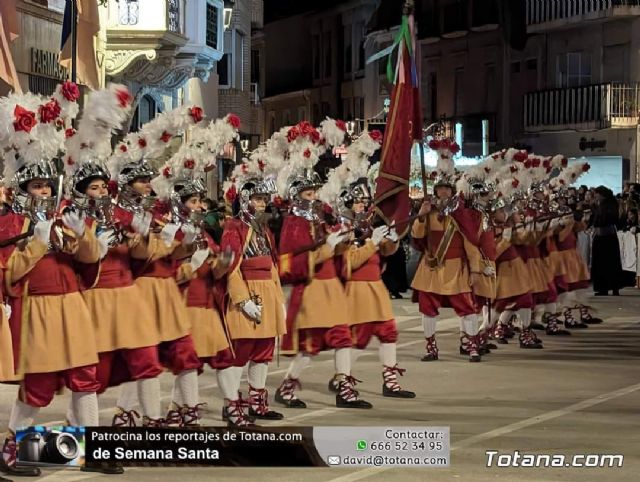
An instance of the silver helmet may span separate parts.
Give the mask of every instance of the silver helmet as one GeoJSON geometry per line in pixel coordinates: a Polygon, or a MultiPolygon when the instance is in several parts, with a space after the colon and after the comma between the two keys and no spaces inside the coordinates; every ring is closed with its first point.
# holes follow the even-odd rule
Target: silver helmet
{"type": "Polygon", "coordinates": [[[96,178],[103,179],[106,183],[110,178],[110,173],[103,163],[96,161],[83,163],[72,176],[70,190],[72,197],[72,203],[77,207],[81,209],[86,209],[90,204],[94,206],[95,202],[83,192],[87,189],[89,180],[96,178]]]}
{"type": "Polygon", "coordinates": [[[312,169],[304,169],[301,173],[293,176],[288,180],[289,188],[289,198],[295,201],[300,199],[299,196],[301,192],[310,189],[319,189],[323,184],[319,174],[312,169]]]}
{"type": "Polygon", "coordinates": [[[47,160],[43,159],[34,163],[26,164],[19,168],[14,175],[11,181],[11,185],[14,189],[13,203],[12,206],[13,211],[19,214],[24,214],[35,220],[45,220],[52,219],[55,214],[61,194],[61,182],[56,183],[59,177],[56,165],[52,160],[47,160]],[[49,182],[52,189],[53,195],[48,197],[40,197],[32,196],[27,190],[27,184],[31,181],[37,179],[44,180],[49,182]]]}
{"type": "Polygon", "coordinates": [[[157,171],[144,159],[141,160],[129,163],[124,166],[117,178],[118,186],[118,203],[125,209],[132,212],[147,211],[151,209],[155,203],[157,199],[155,195],[145,195],[138,193],[130,184],[137,179],[146,177],[151,178],[157,176],[157,171]]]}
{"type": "Polygon", "coordinates": [[[367,207],[371,202],[372,198],[368,183],[368,178],[360,178],[348,186],[340,195],[338,199],[338,209],[341,214],[344,213],[350,212],[355,202],[363,202],[367,207]]]}
{"type": "Polygon", "coordinates": [[[269,196],[276,193],[277,191],[275,184],[272,179],[266,179],[258,177],[250,177],[245,180],[240,187],[239,193],[240,207],[242,211],[250,211],[250,200],[252,196],[259,195],[264,195],[269,196]]]}
{"type": "Polygon", "coordinates": [[[192,213],[190,209],[186,207],[183,201],[184,197],[199,196],[203,197],[206,192],[206,188],[202,180],[198,179],[178,179],[173,182],[170,194],[170,203],[172,212],[177,219],[182,222],[189,222],[193,221],[198,225],[201,217],[196,213],[192,213]]]}

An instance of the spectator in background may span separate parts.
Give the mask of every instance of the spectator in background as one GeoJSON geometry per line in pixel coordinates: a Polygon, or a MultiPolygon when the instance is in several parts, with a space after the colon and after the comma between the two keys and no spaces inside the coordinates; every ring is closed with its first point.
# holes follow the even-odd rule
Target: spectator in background
{"type": "Polygon", "coordinates": [[[619,290],[622,286],[623,276],[620,255],[620,248],[616,229],[619,220],[618,209],[618,204],[612,191],[604,186],[599,186],[595,191],[595,207],[591,221],[594,231],[591,255],[591,276],[596,296],[607,296],[610,290],[614,296],[619,296],[619,290]]]}
{"type": "Polygon", "coordinates": [[[210,199],[206,199],[202,202],[205,206],[206,212],[204,220],[205,230],[214,240],[218,245],[220,244],[223,230],[221,220],[224,215],[224,212],[221,213],[217,202],[210,199]]]}

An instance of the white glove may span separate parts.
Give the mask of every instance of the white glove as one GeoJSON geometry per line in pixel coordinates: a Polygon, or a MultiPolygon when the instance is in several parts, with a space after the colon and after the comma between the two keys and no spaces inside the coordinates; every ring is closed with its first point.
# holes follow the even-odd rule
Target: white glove
{"type": "Polygon", "coordinates": [[[115,237],[114,233],[110,231],[106,231],[98,235],[97,239],[99,246],[100,255],[100,259],[104,258],[108,252],[109,248],[109,244],[112,242],[115,237]]]}
{"type": "Polygon", "coordinates": [[[147,236],[149,232],[152,219],[152,213],[144,212],[142,213],[136,213],[133,218],[131,224],[132,229],[137,233],[143,236],[147,236]]]}
{"type": "Polygon", "coordinates": [[[36,223],[34,230],[34,238],[46,245],[48,245],[50,238],[53,220],[49,220],[47,221],[40,221],[36,223]]]}
{"type": "Polygon", "coordinates": [[[541,222],[535,224],[535,231],[540,232],[544,231],[545,229],[545,224],[547,223],[541,222]]]}
{"type": "Polygon", "coordinates": [[[209,247],[204,249],[199,249],[195,251],[190,260],[190,264],[193,271],[195,271],[201,267],[208,258],[210,253],[209,247]]]}
{"type": "Polygon", "coordinates": [[[260,320],[261,318],[262,307],[257,305],[254,301],[248,299],[242,306],[242,310],[248,317],[256,320],[260,320]]]}
{"type": "Polygon", "coordinates": [[[528,224],[532,224],[533,220],[533,217],[531,216],[526,216],[524,221],[528,224]]]}
{"type": "Polygon", "coordinates": [[[555,230],[559,225],[559,219],[557,218],[553,218],[555,219],[552,219],[550,224],[549,227],[551,230],[555,230]]]}
{"type": "Polygon", "coordinates": [[[631,227],[630,231],[632,234],[636,234],[637,228],[635,227],[631,227]]]}
{"type": "Polygon", "coordinates": [[[333,249],[341,242],[345,239],[345,235],[338,232],[332,232],[327,238],[326,243],[333,249]]]}
{"type": "Polygon", "coordinates": [[[183,245],[189,245],[193,244],[196,238],[200,231],[200,229],[195,227],[190,224],[184,224],[181,229],[184,234],[182,242],[183,245]]]}
{"type": "Polygon", "coordinates": [[[399,237],[395,227],[392,226],[389,230],[387,237],[390,241],[394,242],[398,241],[399,237]]]}
{"type": "Polygon", "coordinates": [[[378,246],[380,243],[385,237],[389,232],[389,227],[385,225],[378,227],[374,229],[372,234],[371,239],[374,244],[374,245],[378,246]]]}
{"type": "Polygon", "coordinates": [[[167,223],[162,229],[160,233],[160,237],[167,247],[171,246],[175,238],[177,232],[180,227],[178,224],[172,223],[167,223]]]}
{"type": "Polygon", "coordinates": [[[8,319],[11,317],[12,311],[11,306],[8,304],[2,304],[2,308],[5,314],[7,319],[8,319]]]}
{"type": "Polygon", "coordinates": [[[504,228],[502,232],[502,239],[506,241],[510,241],[512,238],[512,228],[510,227],[506,228],[504,228]]]}
{"type": "Polygon", "coordinates": [[[494,267],[489,265],[487,266],[485,266],[482,273],[483,273],[483,275],[490,277],[495,276],[496,272],[494,267]]]}
{"type": "Polygon", "coordinates": [[[80,237],[84,235],[85,229],[85,214],[80,215],[74,211],[70,211],[62,215],[62,220],[64,225],[68,228],[72,230],[76,235],[80,237]]]}

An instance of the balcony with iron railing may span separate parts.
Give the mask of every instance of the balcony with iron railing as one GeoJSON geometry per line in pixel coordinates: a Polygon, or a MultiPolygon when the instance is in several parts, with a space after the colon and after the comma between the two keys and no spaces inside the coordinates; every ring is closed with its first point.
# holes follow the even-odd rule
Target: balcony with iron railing
{"type": "Polygon", "coordinates": [[[638,124],[640,112],[640,83],[607,83],[576,87],[532,92],[525,94],[523,109],[523,126],[525,131],[529,132],[562,130],[567,129],[592,129],[633,127],[638,124]]]}
{"type": "Polygon", "coordinates": [[[526,10],[527,32],[532,33],[562,28],[568,25],[588,21],[595,21],[640,15],[640,0],[526,0],[526,10]]]}

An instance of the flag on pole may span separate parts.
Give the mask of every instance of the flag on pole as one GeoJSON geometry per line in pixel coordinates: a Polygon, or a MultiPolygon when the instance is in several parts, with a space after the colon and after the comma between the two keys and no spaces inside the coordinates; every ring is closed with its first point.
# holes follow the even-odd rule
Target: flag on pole
{"type": "Polygon", "coordinates": [[[60,52],[60,64],[71,70],[72,56],[72,31],[74,27],[74,20],[72,16],[72,3],[76,4],[76,21],[75,25],[77,40],[76,62],[78,82],[97,90],[100,86],[94,41],[94,37],[99,33],[100,27],[97,0],[66,0],[63,23],[60,52]]]}
{"type": "Polygon", "coordinates": [[[393,85],[390,107],[381,152],[381,162],[376,184],[374,203],[376,214],[389,224],[395,220],[398,234],[404,235],[410,227],[405,220],[409,217],[411,208],[409,193],[409,183],[411,168],[411,152],[414,142],[422,139],[422,120],[418,73],[416,61],[419,57],[416,52],[417,46],[413,13],[407,12],[403,16],[400,30],[392,47],[369,59],[369,62],[388,54],[387,74],[393,85]],[[391,52],[397,48],[398,58],[394,74],[391,62],[391,52]]]}
{"type": "Polygon", "coordinates": [[[23,93],[21,88],[10,48],[11,43],[17,38],[20,32],[16,12],[16,0],[2,0],[0,3],[0,78],[14,89],[16,93],[23,93]]]}

